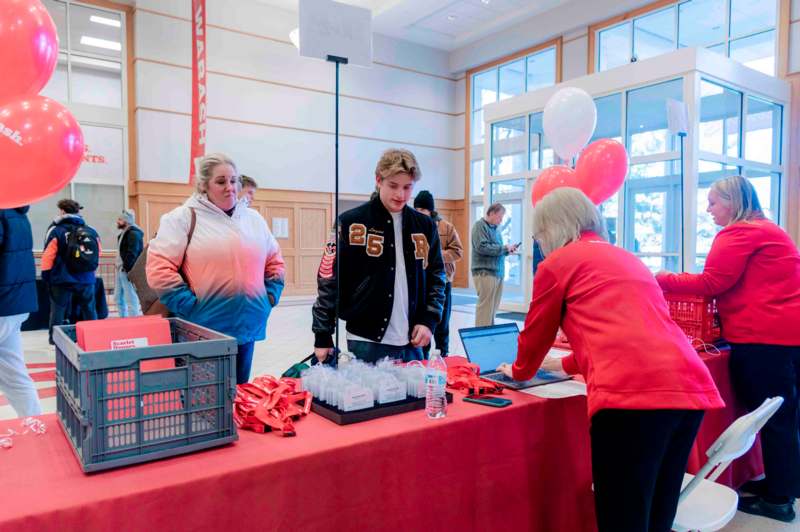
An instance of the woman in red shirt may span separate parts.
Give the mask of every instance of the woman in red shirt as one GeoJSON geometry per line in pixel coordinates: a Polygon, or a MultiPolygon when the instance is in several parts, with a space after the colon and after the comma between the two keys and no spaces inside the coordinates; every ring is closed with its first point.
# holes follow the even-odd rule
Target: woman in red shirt
{"type": "Polygon", "coordinates": [[[537,269],[536,289],[520,336],[516,363],[497,368],[516,380],[530,379],[539,368],[583,374],[587,387],[596,514],[600,532],[670,531],[689,454],[705,410],[724,406],[708,370],[677,325],[671,320],[663,294],[650,271],[631,253],[608,243],[599,211],[580,190],[562,187],[546,195],[534,209],[534,235],[546,256],[537,269]],[[560,360],[546,357],[560,325],[570,340],[574,353],[560,360]]]}
{"type": "Polygon", "coordinates": [[[742,176],[731,176],[715,182],[708,193],[708,210],[716,224],[724,227],[715,238],[701,274],[674,274],[663,272],[656,277],[664,291],[716,297],[724,337],[731,344],[730,371],[735,392],[749,410],[756,409],[767,397],[782,396],[785,402],[760,432],[766,477],[763,481],[747,483],[742,489],[758,496],[740,498],[739,510],[789,522],[795,518],[793,498],[800,496],[800,437],[798,433],[800,382],[800,253],[785,231],[765,217],[752,184],[742,176]]]}

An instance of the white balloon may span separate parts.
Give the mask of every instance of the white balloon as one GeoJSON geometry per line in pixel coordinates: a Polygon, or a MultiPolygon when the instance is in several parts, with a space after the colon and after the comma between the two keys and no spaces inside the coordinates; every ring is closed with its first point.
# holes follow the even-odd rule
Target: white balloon
{"type": "Polygon", "coordinates": [[[584,148],[593,135],[596,125],[597,113],[594,101],[588,93],[581,89],[572,87],[568,87],[560,90],[549,99],[545,107],[543,115],[543,126],[545,139],[562,159],[569,160],[584,148]]]}

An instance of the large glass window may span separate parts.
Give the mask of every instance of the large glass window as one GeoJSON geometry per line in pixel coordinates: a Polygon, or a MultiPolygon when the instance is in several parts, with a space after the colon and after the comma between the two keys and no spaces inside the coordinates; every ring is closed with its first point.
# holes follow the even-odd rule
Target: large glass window
{"type": "Polygon", "coordinates": [[[781,173],[771,171],[751,168],[745,168],[744,174],[754,186],[763,210],[768,218],[777,221],[780,208],[780,197],[781,173]]]}
{"type": "Polygon", "coordinates": [[[32,205],[30,212],[34,235],[35,248],[40,251],[47,226],[58,213],[57,202],[64,198],[73,198],[85,207],[80,214],[100,233],[104,251],[111,252],[116,250],[116,220],[121,209],[127,205],[125,186],[127,176],[125,172],[127,130],[123,112],[127,104],[125,100],[125,71],[126,61],[125,14],[121,11],[56,0],[42,0],[57,26],[60,47],[57,67],[53,76],[41,93],[65,104],[81,125],[85,143],[85,152],[82,165],[70,184],[56,194],[32,205]]]}
{"type": "Polygon", "coordinates": [[[121,13],[55,0],[46,0],[44,4],[57,26],[60,44],[59,62],[54,75],[41,93],[47,96],[68,104],[72,102],[119,109],[123,107],[123,34],[121,13]]]}
{"type": "MultiPolygon", "coordinates": [[[[506,210],[502,222],[498,228],[503,240],[504,244],[510,244],[523,243],[523,206],[525,186],[525,179],[512,179],[514,180],[496,181],[491,184],[490,203],[499,202],[503,204],[506,210]]],[[[503,297],[504,301],[522,302],[524,295],[522,284],[523,273],[521,269],[522,263],[521,259],[523,252],[521,247],[520,253],[506,256],[505,261],[505,271],[503,297]]]]}
{"type": "Polygon", "coordinates": [[[634,56],[637,60],[641,60],[656,56],[674,50],[676,46],[675,38],[676,26],[675,21],[676,13],[673,7],[638,18],[634,22],[634,56]]]}
{"type": "Polygon", "coordinates": [[[781,164],[780,138],[781,132],[782,106],[751,96],[747,100],[747,112],[745,130],[745,156],[747,160],[770,164],[781,164]]]}
{"type": "Polygon", "coordinates": [[[597,111],[597,121],[595,130],[590,142],[600,139],[607,138],[616,140],[622,142],[622,136],[621,132],[622,122],[622,95],[619,93],[594,99],[597,111]]]}
{"type": "Polygon", "coordinates": [[[679,160],[670,160],[661,162],[636,164],[631,166],[625,193],[626,199],[626,248],[637,254],[654,271],[665,269],[675,271],[679,265],[679,252],[681,237],[681,224],[680,207],[681,197],[679,160]]]}
{"type": "Polygon", "coordinates": [[[519,117],[492,124],[492,143],[491,147],[492,157],[492,175],[502,175],[524,171],[527,167],[526,156],[527,152],[526,131],[526,117],[519,117]]]}
{"type": "Polygon", "coordinates": [[[651,155],[679,150],[677,136],[668,131],[667,116],[667,99],[682,101],[683,95],[682,79],[679,79],[630,91],[627,97],[627,138],[628,150],[631,157],[651,155]]]}
{"type": "Polygon", "coordinates": [[[775,31],[771,30],[754,35],[731,41],[730,44],[730,57],[735,60],[740,62],[753,69],[769,75],[775,75],[775,31]]]}
{"type": "Polygon", "coordinates": [[[599,47],[598,66],[598,70],[603,71],[630,63],[631,59],[631,49],[632,45],[631,40],[631,23],[627,22],[622,24],[603,30],[598,33],[599,47]]]}
{"type": "Polygon", "coordinates": [[[700,160],[698,166],[698,187],[696,199],[697,214],[696,231],[696,250],[695,267],[698,271],[702,270],[713,240],[720,228],[715,225],[711,216],[707,213],[708,199],[708,193],[713,182],[721,178],[738,174],[740,169],[736,166],[724,165],[723,163],[700,160]]]}
{"type": "Polygon", "coordinates": [[[740,141],[742,94],[737,91],[723,87],[715,83],[704,80],[701,83],[701,102],[699,132],[699,150],[734,157],[739,157],[740,151],[740,141]]]}
{"type": "Polygon", "coordinates": [[[556,48],[553,47],[527,57],[527,73],[526,90],[529,92],[545,87],[554,85],[556,82],[556,48]]]}
{"type": "Polygon", "coordinates": [[[471,164],[472,186],[471,191],[471,195],[482,195],[484,192],[484,162],[483,158],[478,160],[473,160],[471,164]]]}
{"type": "Polygon", "coordinates": [[[100,185],[76,183],[74,189],[74,199],[84,206],[81,214],[87,223],[97,231],[101,239],[103,249],[112,250],[116,249],[116,237],[117,233],[116,220],[125,204],[124,192],[121,186],[100,185]]]}
{"type": "Polygon", "coordinates": [[[679,12],[679,47],[696,47],[717,45],[726,41],[726,14],[727,0],[694,0],[689,2],[681,3],[678,8],[679,12]]]}
{"type": "Polygon", "coordinates": [[[525,92],[526,74],[525,75],[526,63],[524,58],[501,66],[499,70],[499,100],[507,99],[525,92]]]}
{"type": "Polygon", "coordinates": [[[530,169],[543,169],[555,164],[556,158],[555,152],[549,145],[544,135],[543,126],[543,113],[535,113],[530,115],[530,140],[529,147],[530,151],[529,166],[530,169]]]}
{"type": "Polygon", "coordinates": [[[703,46],[769,75],[775,75],[777,0],[688,0],[666,8],[641,15],[630,21],[598,30],[594,37],[597,41],[595,64],[600,71],[626,64],[632,60],[640,60],[659,55],[682,47],[703,46]]]}

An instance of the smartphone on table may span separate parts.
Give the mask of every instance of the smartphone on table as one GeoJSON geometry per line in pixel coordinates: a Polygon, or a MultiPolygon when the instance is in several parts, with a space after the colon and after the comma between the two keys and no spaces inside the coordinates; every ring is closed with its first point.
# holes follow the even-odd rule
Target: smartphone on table
{"type": "Polygon", "coordinates": [[[508,406],[512,404],[512,401],[510,399],[498,397],[491,396],[469,395],[464,397],[464,401],[483,405],[488,406],[500,408],[508,406]]]}

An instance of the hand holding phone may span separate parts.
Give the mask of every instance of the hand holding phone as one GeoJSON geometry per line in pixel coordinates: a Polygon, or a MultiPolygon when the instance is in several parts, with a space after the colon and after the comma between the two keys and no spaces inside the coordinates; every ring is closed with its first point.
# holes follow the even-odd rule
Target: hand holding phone
{"type": "Polygon", "coordinates": [[[464,397],[464,401],[483,405],[488,406],[500,408],[508,406],[512,404],[512,401],[510,399],[498,397],[488,396],[473,395],[469,395],[464,397]]]}

